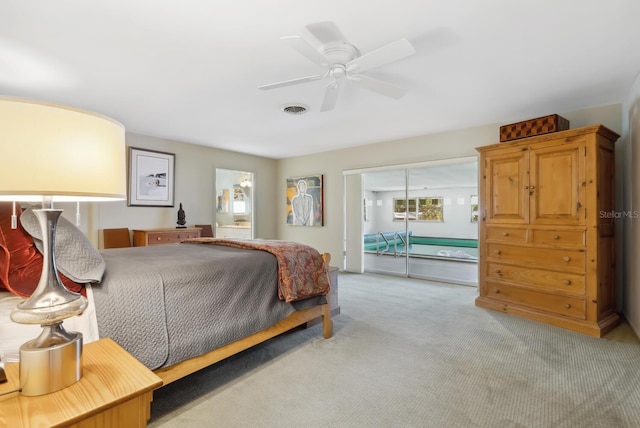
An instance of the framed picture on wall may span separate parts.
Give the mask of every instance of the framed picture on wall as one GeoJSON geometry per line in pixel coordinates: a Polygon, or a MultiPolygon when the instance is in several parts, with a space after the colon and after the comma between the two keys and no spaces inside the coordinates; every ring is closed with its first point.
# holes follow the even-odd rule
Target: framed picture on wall
{"type": "Polygon", "coordinates": [[[311,175],[309,176],[287,178],[287,186],[286,190],[287,200],[287,224],[295,226],[323,226],[323,175],[311,175]]]}
{"type": "Polygon", "coordinates": [[[128,206],[174,207],[175,160],[175,154],[145,149],[130,147],[128,162],[129,166],[128,183],[128,206]]]}

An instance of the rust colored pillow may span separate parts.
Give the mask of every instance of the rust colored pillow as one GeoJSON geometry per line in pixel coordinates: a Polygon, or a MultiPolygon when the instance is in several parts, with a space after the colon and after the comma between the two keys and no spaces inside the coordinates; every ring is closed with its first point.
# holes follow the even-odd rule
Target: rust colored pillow
{"type": "MultiPolygon", "coordinates": [[[[0,202],[0,239],[0,280],[5,289],[21,297],[29,297],[37,286],[41,275],[43,263],[43,256],[37,249],[32,238],[24,229],[19,222],[17,229],[11,229],[12,202],[0,202]]],[[[59,274],[61,281],[69,290],[87,296],[83,285],[75,283],[60,273],[59,274]]],[[[16,202],[16,213],[21,213],[21,207],[16,202]]]]}
{"type": "MultiPolygon", "coordinates": [[[[11,265],[11,255],[15,241],[13,238],[15,234],[15,231],[11,229],[11,217],[13,210],[13,204],[10,202],[0,202],[0,288],[10,291],[8,279],[11,265]]],[[[20,214],[20,208],[18,204],[16,204],[16,213],[20,214]]]]}

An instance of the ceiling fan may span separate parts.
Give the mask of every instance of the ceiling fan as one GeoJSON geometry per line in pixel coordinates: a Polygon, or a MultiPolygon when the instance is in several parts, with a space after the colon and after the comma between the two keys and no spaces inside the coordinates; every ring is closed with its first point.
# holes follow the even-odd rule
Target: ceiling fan
{"type": "Polygon", "coordinates": [[[259,86],[258,89],[269,90],[328,78],[332,79],[326,88],[320,112],[332,110],[335,106],[341,86],[346,83],[351,83],[390,98],[399,99],[405,94],[406,90],[362,73],[404,58],[416,53],[414,46],[407,40],[403,38],[362,55],[358,49],[347,41],[333,22],[328,21],[306,25],[307,30],[322,44],[318,50],[300,36],[288,36],[280,38],[308,59],[325,70],[323,74],[313,75],[259,86]]]}

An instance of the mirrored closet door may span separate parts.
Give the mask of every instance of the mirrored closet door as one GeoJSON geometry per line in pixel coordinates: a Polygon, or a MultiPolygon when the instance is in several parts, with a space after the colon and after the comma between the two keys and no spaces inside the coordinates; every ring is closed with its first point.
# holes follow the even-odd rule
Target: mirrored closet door
{"type": "MultiPolygon", "coordinates": [[[[363,265],[364,271],[398,275],[471,285],[477,285],[477,236],[478,230],[477,157],[468,157],[415,164],[389,169],[370,170],[362,173],[362,195],[363,265]]],[[[347,229],[355,223],[347,220],[347,229]]]]}

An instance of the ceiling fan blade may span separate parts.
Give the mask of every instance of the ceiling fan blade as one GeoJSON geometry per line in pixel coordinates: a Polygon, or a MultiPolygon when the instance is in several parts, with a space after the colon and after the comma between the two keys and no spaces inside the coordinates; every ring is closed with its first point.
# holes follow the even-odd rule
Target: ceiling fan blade
{"type": "Polygon", "coordinates": [[[319,65],[320,67],[327,68],[331,66],[331,61],[323,55],[316,49],[312,46],[305,40],[298,36],[287,36],[280,39],[284,41],[290,46],[308,59],[315,64],[319,65]]]}
{"type": "Polygon", "coordinates": [[[258,86],[258,89],[267,90],[279,88],[298,84],[322,79],[326,77],[329,73],[326,73],[322,75],[315,75],[283,81],[264,85],[258,86]]]}
{"type": "Polygon", "coordinates": [[[313,23],[306,26],[307,30],[323,45],[330,43],[341,42],[345,42],[345,38],[337,27],[335,23],[331,21],[325,21],[323,22],[313,23]]]}
{"type": "Polygon", "coordinates": [[[346,64],[347,71],[358,73],[372,69],[401,59],[416,53],[414,46],[406,39],[403,38],[395,42],[388,44],[377,49],[352,60],[346,64]]]}
{"type": "Polygon", "coordinates": [[[390,98],[399,99],[406,93],[405,89],[395,86],[383,81],[364,75],[355,75],[349,77],[349,80],[357,85],[390,98]]]}
{"type": "Polygon", "coordinates": [[[333,81],[327,86],[320,111],[323,112],[328,111],[334,109],[336,104],[339,92],[340,86],[337,81],[333,81]]]}

